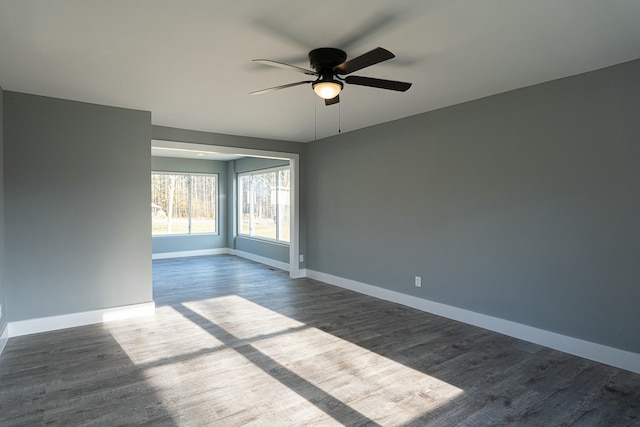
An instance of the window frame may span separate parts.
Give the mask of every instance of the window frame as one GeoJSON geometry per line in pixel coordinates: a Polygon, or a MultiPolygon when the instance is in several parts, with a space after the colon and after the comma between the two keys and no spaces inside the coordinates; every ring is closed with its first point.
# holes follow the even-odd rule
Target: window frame
{"type": "MultiPolygon", "coordinates": [[[[220,223],[219,219],[220,209],[220,182],[219,173],[186,172],[168,171],[153,170],[150,175],[172,175],[189,176],[189,186],[188,201],[189,205],[188,209],[189,213],[188,233],[175,233],[153,234],[153,228],[152,231],[152,238],[182,237],[191,236],[203,236],[220,235],[220,223]],[[209,232],[192,232],[192,208],[191,204],[192,198],[191,184],[192,182],[190,178],[194,176],[209,176],[215,178],[215,231],[209,232]]],[[[151,195],[153,201],[153,189],[151,189],[152,194],[151,195]]]]}
{"type": "Polygon", "coordinates": [[[279,172],[285,170],[289,172],[289,198],[288,202],[289,208],[289,228],[291,227],[291,218],[292,212],[291,201],[292,203],[291,187],[292,173],[290,165],[267,168],[244,172],[238,172],[236,175],[236,219],[236,233],[238,237],[257,240],[285,246],[291,246],[291,231],[289,230],[289,241],[279,240],[277,237],[281,236],[280,225],[280,205],[278,197],[280,193],[279,172]],[[270,173],[276,172],[276,187],[275,191],[276,195],[276,239],[257,235],[251,234],[251,221],[250,224],[250,233],[248,234],[241,232],[242,218],[243,211],[242,206],[243,200],[241,196],[240,178],[244,176],[250,176],[270,173]]]}

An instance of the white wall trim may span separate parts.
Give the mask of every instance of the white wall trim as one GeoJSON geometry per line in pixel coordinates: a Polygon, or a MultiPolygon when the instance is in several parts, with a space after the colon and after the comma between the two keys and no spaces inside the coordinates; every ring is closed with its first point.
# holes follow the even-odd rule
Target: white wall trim
{"type": "Polygon", "coordinates": [[[5,324],[0,332],[0,355],[1,355],[8,341],[9,335],[9,329],[8,324],[5,324]]]}
{"type": "Polygon", "coordinates": [[[257,255],[243,251],[235,249],[229,249],[229,254],[244,258],[260,263],[276,268],[289,272],[290,268],[289,264],[279,261],[257,255]]]}
{"type": "Polygon", "coordinates": [[[300,198],[299,183],[300,174],[299,155],[295,154],[289,159],[291,176],[290,183],[291,190],[290,193],[290,205],[291,209],[290,220],[290,230],[289,263],[288,270],[291,278],[296,278],[303,277],[300,275],[299,260],[300,251],[299,238],[299,200],[300,198]]]}
{"type": "Polygon", "coordinates": [[[152,260],[176,258],[189,257],[211,255],[216,255],[229,254],[229,248],[215,248],[213,249],[195,250],[174,252],[156,253],[152,254],[152,260]]]}
{"type": "Polygon", "coordinates": [[[104,309],[54,316],[9,322],[8,325],[8,338],[13,337],[86,325],[136,317],[151,315],[155,313],[155,302],[144,303],[104,309]]]}
{"type": "Polygon", "coordinates": [[[307,277],[333,285],[378,298],[408,306],[413,308],[483,328],[581,357],[634,372],[640,374],[640,354],[627,351],[567,336],[460,308],[404,294],[390,290],[312,270],[306,269],[307,277]]]}

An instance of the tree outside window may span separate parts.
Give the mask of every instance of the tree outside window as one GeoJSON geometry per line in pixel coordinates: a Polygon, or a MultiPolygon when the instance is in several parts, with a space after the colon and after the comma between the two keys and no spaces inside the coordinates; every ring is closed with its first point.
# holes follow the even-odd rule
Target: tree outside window
{"type": "Polygon", "coordinates": [[[238,223],[238,234],[284,242],[290,242],[290,168],[279,168],[269,170],[238,175],[238,223]]]}
{"type": "Polygon", "coordinates": [[[217,175],[194,175],[154,173],[152,177],[152,235],[217,233],[217,175]]]}

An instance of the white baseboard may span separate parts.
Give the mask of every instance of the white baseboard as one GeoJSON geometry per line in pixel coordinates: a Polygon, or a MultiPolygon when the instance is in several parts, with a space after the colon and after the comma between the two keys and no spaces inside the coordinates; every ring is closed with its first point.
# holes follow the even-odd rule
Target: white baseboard
{"type": "Polygon", "coordinates": [[[152,254],[152,260],[176,258],[189,257],[209,255],[217,255],[228,254],[230,253],[228,248],[217,248],[213,249],[196,250],[175,252],[158,253],[152,254]]]}
{"type": "Polygon", "coordinates": [[[8,324],[5,324],[0,332],[0,355],[1,355],[8,341],[9,337],[9,331],[8,324]]]}
{"type": "Polygon", "coordinates": [[[61,315],[17,321],[9,322],[7,329],[9,338],[19,336],[68,328],[129,318],[155,314],[155,302],[144,303],[98,310],[61,315]]]}
{"type": "Polygon", "coordinates": [[[640,374],[640,354],[627,351],[567,336],[506,320],[408,295],[386,289],[312,270],[306,269],[307,277],[333,285],[388,301],[400,304],[496,332],[588,359],[634,372],[640,374]]]}
{"type": "Polygon", "coordinates": [[[293,276],[290,277],[294,279],[298,278],[302,278],[309,277],[308,274],[306,267],[305,269],[299,269],[297,274],[295,277],[293,276]]]}
{"type": "Polygon", "coordinates": [[[229,254],[237,256],[244,258],[267,265],[272,267],[280,269],[288,272],[290,268],[288,263],[286,263],[268,258],[235,249],[229,249],[229,254]]]}

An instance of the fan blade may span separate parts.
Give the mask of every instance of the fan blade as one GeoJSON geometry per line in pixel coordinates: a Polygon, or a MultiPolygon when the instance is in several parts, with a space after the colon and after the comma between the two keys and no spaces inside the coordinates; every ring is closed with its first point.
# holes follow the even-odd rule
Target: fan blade
{"type": "Polygon", "coordinates": [[[296,86],[308,83],[313,83],[313,81],[299,81],[301,82],[292,83],[284,85],[274,87],[256,91],[249,93],[252,95],[257,95],[267,93],[269,92],[287,88],[296,86]]]}
{"type": "Polygon", "coordinates": [[[358,76],[348,76],[345,80],[346,83],[351,84],[371,87],[392,90],[399,91],[403,92],[408,90],[412,85],[411,83],[389,80],[358,76]]]}
{"type": "Polygon", "coordinates": [[[395,55],[387,50],[379,47],[362,55],[341,64],[335,67],[334,70],[337,74],[344,75],[348,74],[395,57],[395,55]]]}
{"type": "Polygon", "coordinates": [[[316,75],[318,74],[314,71],[284,63],[279,62],[271,60],[263,59],[254,59],[253,62],[261,63],[262,64],[271,66],[290,70],[298,72],[309,75],[316,75]]]}
{"type": "Polygon", "coordinates": [[[325,99],[325,105],[327,106],[336,104],[340,102],[339,95],[336,95],[334,98],[330,99],[325,99]]]}

